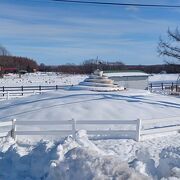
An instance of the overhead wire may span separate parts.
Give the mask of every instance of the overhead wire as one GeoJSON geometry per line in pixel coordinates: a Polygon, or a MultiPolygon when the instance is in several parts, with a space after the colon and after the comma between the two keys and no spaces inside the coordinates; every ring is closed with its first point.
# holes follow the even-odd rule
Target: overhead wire
{"type": "Polygon", "coordinates": [[[149,4],[133,3],[126,3],[112,2],[108,2],[96,1],[92,1],[76,0],[52,0],[50,1],[61,2],[66,3],[81,4],[86,4],[99,5],[114,6],[128,6],[143,7],[159,8],[180,8],[180,5],[176,5],[160,4],[149,4]]]}

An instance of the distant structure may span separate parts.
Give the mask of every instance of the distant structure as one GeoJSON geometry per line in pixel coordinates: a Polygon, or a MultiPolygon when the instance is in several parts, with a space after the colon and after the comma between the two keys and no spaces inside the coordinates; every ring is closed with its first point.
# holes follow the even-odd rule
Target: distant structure
{"type": "Polygon", "coordinates": [[[115,91],[124,90],[124,87],[122,87],[116,84],[114,84],[114,81],[110,79],[102,73],[104,72],[102,70],[101,72],[98,68],[97,70],[95,70],[93,74],[92,74],[82,82],[78,83],[80,84],[76,86],[72,86],[71,90],[72,89],[79,90],[84,90],[99,91],[103,91],[101,92],[108,91],[115,91]]]}
{"type": "Polygon", "coordinates": [[[129,71],[125,72],[119,72],[105,73],[106,76],[113,80],[114,80],[114,82],[120,86],[122,86],[126,88],[141,89],[145,90],[148,89],[148,78],[150,75],[140,71],[134,72],[136,71],[129,71]]]}
{"type": "Polygon", "coordinates": [[[6,68],[0,66],[0,78],[3,78],[4,76],[4,74],[9,73],[16,73],[17,72],[17,68],[10,67],[6,68]]]}
{"type": "Polygon", "coordinates": [[[3,67],[0,67],[0,71],[2,71],[4,73],[13,73],[17,72],[17,68],[11,67],[5,67],[7,68],[3,67]]]}

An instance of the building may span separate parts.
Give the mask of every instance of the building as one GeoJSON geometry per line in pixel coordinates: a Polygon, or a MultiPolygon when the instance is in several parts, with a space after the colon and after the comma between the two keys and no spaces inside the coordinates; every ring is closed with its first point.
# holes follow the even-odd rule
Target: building
{"type": "Polygon", "coordinates": [[[119,72],[105,73],[105,75],[109,77],[111,79],[115,81],[115,83],[121,86],[124,86],[126,88],[143,89],[148,89],[148,80],[149,74],[147,74],[143,72],[137,71],[138,72],[129,71],[127,72],[119,72]]]}

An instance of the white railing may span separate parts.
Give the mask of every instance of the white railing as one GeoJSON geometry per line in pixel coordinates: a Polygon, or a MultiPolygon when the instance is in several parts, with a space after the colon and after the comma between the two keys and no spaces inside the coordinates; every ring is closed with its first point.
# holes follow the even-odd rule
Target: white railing
{"type": "Polygon", "coordinates": [[[26,96],[27,95],[32,95],[41,94],[41,93],[46,91],[41,91],[35,90],[33,91],[27,91],[23,92],[23,95],[22,94],[21,92],[12,92],[8,91],[4,92],[0,92],[0,96],[1,94],[0,99],[7,100],[8,100],[14,97],[26,96]]]}
{"type": "Polygon", "coordinates": [[[44,136],[50,135],[67,136],[71,134],[75,138],[77,130],[84,129],[87,131],[88,135],[92,136],[105,137],[126,138],[130,138],[140,142],[141,136],[157,134],[161,134],[166,132],[179,131],[180,129],[180,117],[173,117],[171,118],[156,119],[148,120],[144,120],[143,123],[141,119],[133,120],[81,120],[77,120],[71,119],[73,120],[51,121],[16,121],[14,118],[12,121],[0,122],[0,128],[9,127],[9,131],[5,130],[4,132],[0,131],[0,137],[3,137],[9,135],[16,140],[16,136],[29,135],[46,135],[44,136]],[[49,130],[48,131],[48,127],[55,125],[56,129],[49,130]],[[41,128],[37,130],[32,130],[32,126],[36,127],[41,126],[41,128]],[[96,129],[89,128],[91,125],[96,127],[96,129]],[[18,130],[18,127],[23,127],[24,130],[18,130]],[[116,129],[108,128],[112,126],[116,127],[116,129]],[[124,129],[118,127],[124,125],[124,129]],[[61,129],[57,129],[60,124],[61,129]],[[45,130],[42,126],[47,128],[45,130]],[[81,126],[85,126],[82,129],[81,126]],[[98,125],[100,125],[98,129],[98,125]],[[132,128],[133,125],[133,130],[132,128]],[[29,129],[30,126],[30,131],[29,129]]]}
{"type": "Polygon", "coordinates": [[[5,135],[3,131],[2,136],[0,133],[0,137],[8,135],[9,134],[12,138],[16,139],[16,136],[27,135],[54,135],[67,136],[71,134],[73,134],[72,135],[74,139],[76,135],[76,131],[80,129],[76,126],[89,125],[94,125],[96,126],[101,125],[105,126],[106,125],[113,125],[117,126],[120,125],[124,125],[128,127],[125,127],[127,128],[122,130],[120,129],[116,130],[110,129],[102,129],[101,127],[98,129],[92,129],[86,128],[90,126],[82,127],[87,131],[88,135],[97,136],[110,136],[115,135],[116,137],[123,138],[130,138],[134,139],[137,141],[141,140],[140,139],[140,131],[141,121],[140,119],[134,120],[125,121],[117,120],[79,120],[77,121],[73,119],[72,120],[54,121],[16,121],[14,118],[12,121],[2,122],[0,122],[0,127],[7,126],[12,126],[8,134],[7,130],[5,135]],[[17,130],[18,126],[29,127],[36,126],[36,129],[38,125],[41,126],[46,126],[46,128],[50,126],[54,125],[57,127],[59,125],[67,126],[66,128],[55,130],[42,130],[42,128],[39,130],[17,130]],[[131,126],[131,129],[126,129],[129,128],[128,126],[131,126]],[[133,125],[134,129],[132,130],[131,131],[133,125]],[[67,127],[70,126],[70,128],[67,127]]]}
{"type": "Polygon", "coordinates": [[[141,129],[141,135],[145,135],[158,134],[167,132],[178,131],[180,130],[180,117],[170,117],[168,118],[163,118],[147,120],[143,121],[143,125],[141,129]]]}

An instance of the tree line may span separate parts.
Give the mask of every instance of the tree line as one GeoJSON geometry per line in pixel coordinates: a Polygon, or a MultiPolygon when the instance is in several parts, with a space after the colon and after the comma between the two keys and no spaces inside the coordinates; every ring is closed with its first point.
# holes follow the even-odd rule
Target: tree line
{"type": "Polygon", "coordinates": [[[147,73],[159,73],[163,71],[165,71],[168,73],[180,73],[180,64],[170,64],[154,65],[127,65],[119,61],[115,62],[111,62],[100,60],[93,60],[93,59],[85,61],[81,64],[80,65],[70,64],[53,66],[42,64],[38,65],[36,61],[28,58],[23,57],[9,56],[0,56],[0,67],[3,68],[16,68],[18,72],[20,70],[25,70],[28,72],[33,72],[34,70],[35,69],[39,71],[46,72],[57,72],[71,74],[89,74],[93,72],[94,70],[99,69],[105,71],[109,71],[114,72],[118,71],[137,70],[143,71],[147,73]]]}
{"type": "Polygon", "coordinates": [[[18,70],[16,71],[23,70],[24,70],[28,72],[32,72],[35,70],[33,69],[38,69],[38,65],[36,61],[25,57],[21,57],[13,56],[5,55],[7,56],[0,55],[0,66],[2,70],[8,68],[13,68],[18,70]]]}
{"type": "Polygon", "coordinates": [[[93,72],[94,70],[99,69],[105,71],[113,72],[124,71],[135,71],[140,70],[138,71],[143,71],[150,74],[155,73],[167,72],[168,73],[180,73],[180,64],[170,64],[154,65],[125,65],[124,63],[120,62],[112,62],[92,60],[89,60],[85,61],[80,65],[71,64],[55,66],[47,66],[43,64],[40,64],[39,69],[39,71],[44,71],[48,72],[50,71],[54,72],[58,72],[70,74],[89,74],[93,72]]]}

